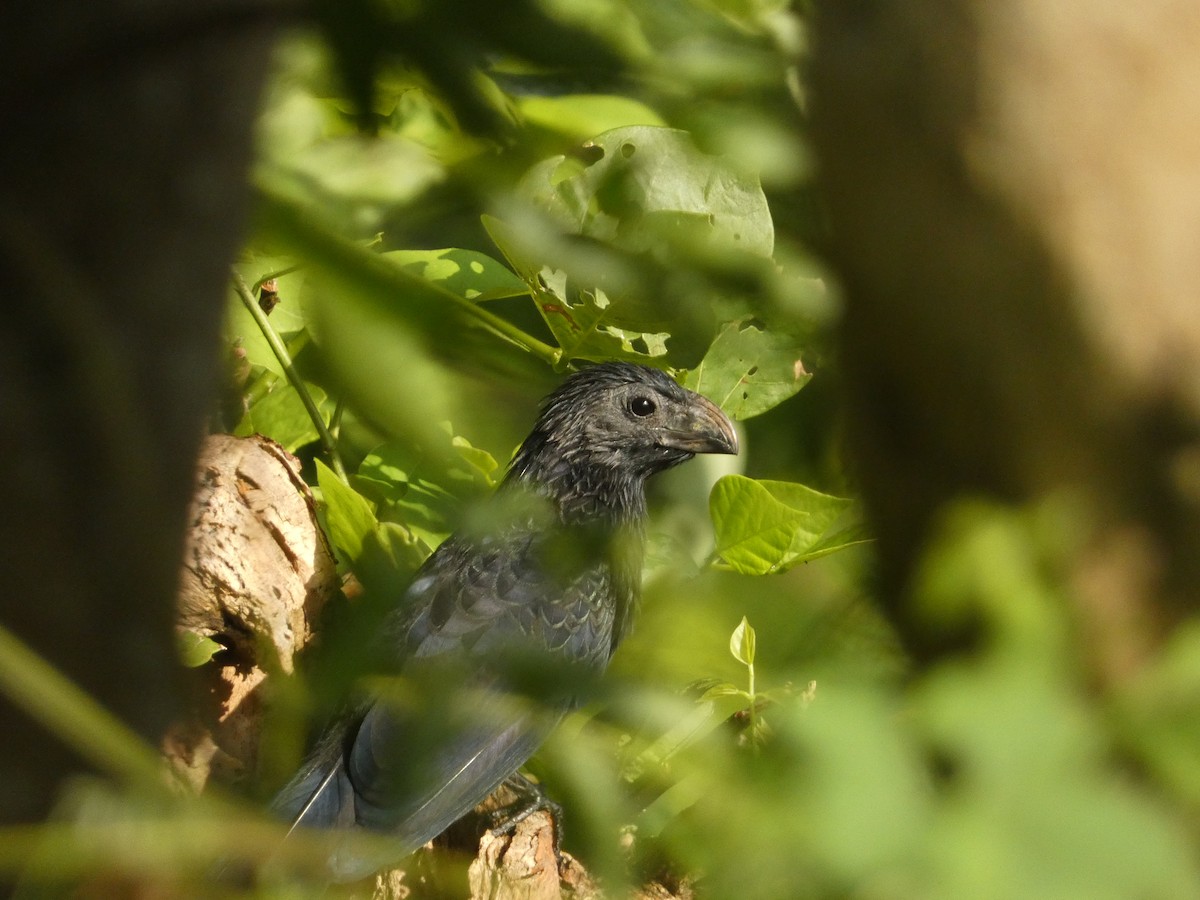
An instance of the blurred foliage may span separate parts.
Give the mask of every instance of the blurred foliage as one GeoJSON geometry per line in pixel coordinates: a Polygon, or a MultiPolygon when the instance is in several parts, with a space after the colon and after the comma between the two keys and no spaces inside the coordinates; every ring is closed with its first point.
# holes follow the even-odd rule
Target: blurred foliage
{"type": "MultiPolygon", "coordinates": [[[[688,877],[709,897],[1176,897],[1200,895],[1193,836],[1200,794],[1200,653],[1195,632],[1180,632],[1160,663],[1109,701],[1089,690],[1075,645],[1062,547],[1078,530],[1059,504],[1023,511],[969,504],[950,511],[916,593],[931,629],[965,617],[980,624],[977,652],[915,677],[871,601],[871,551],[839,459],[835,360],[828,341],[837,299],[805,244],[822,226],[812,203],[802,110],[806,12],[777,0],[551,0],[498,5],[459,0],[440,3],[316,3],[316,26],[283,44],[261,121],[255,230],[235,269],[249,286],[270,283],[279,301],[268,319],[295,364],[290,376],[235,290],[229,296],[230,386],[214,427],[267,434],[301,456],[342,567],[367,586],[358,608],[330,613],[347,621],[395,602],[415,567],[497,483],[540,398],[567,370],[588,360],[627,358],[665,367],[739,420],[745,448],[740,459],[699,459],[656,483],[643,613],[598,696],[564,723],[530,766],[567,809],[565,843],[619,896],[625,883],[688,877]],[[305,394],[336,442],[336,462],[322,446],[305,394]]],[[[79,878],[146,874],[165,882],[210,877],[213,858],[314,860],[319,836],[286,841],[244,812],[167,800],[138,784],[134,799],[81,783],[64,803],[61,822],[0,839],[0,867],[28,868],[23,896],[79,878]]],[[[268,723],[292,738],[329,711],[362,670],[366,626],[335,621],[268,723]]],[[[84,748],[89,737],[70,725],[73,709],[86,716],[101,765],[118,775],[145,770],[120,728],[77,697],[47,723],[84,748]]],[[[296,740],[281,751],[273,744],[247,793],[270,796],[302,751],[296,740]]],[[[0,656],[5,692],[41,692],[0,656]]],[[[333,896],[315,878],[269,896],[333,896]]],[[[190,666],[211,664],[211,648],[195,641],[183,651],[190,666]]]]}

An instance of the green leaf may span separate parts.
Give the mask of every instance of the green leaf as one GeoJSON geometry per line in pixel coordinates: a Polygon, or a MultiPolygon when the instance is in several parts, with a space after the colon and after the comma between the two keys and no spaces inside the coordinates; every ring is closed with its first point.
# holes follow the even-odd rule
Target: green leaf
{"type": "Polygon", "coordinates": [[[526,236],[507,223],[489,216],[482,216],[482,222],[494,242],[526,284],[545,323],[560,348],[563,360],[582,359],[599,361],[621,359],[645,363],[666,353],[666,333],[637,331],[621,327],[618,323],[628,324],[630,317],[601,287],[586,288],[571,280],[567,271],[542,264],[540,251],[531,248],[526,236]]]}
{"type": "Polygon", "coordinates": [[[401,250],[381,254],[382,258],[397,263],[403,269],[441,286],[468,300],[477,302],[523,295],[529,293],[527,285],[509,269],[493,258],[477,251],[450,248],[434,250],[401,250]]]}
{"type": "Polygon", "coordinates": [[[713,342],[701,363],[686,375],[684,386],[711,398],[732,418],[742,420],[765,412],[797,393],[812,378],[802,364],[798,342],[791,336],[780,332],[763,330],[749,318],[726,324],[713,342]]]}
{"type": "Polygon", "coordinates": [[[190,668],[196,668],[210,661],[214,655],[224,649],[221,644],[208,637],[189,631],[181,631],[178,636],[178,647],[181,660],[184,666],[190,668]]]}
{"type": "MultiPolygon", "coordinates": [[[[264,396],[250,407],[235,431],[238,437],[256,433],[272,438],[290,452],[294,452],[299,448],[318,439],[318,433],[312,419],[295,389],[285,383],[264,396]]],[[[328,417],[332,404],[318,386],[306,383],[311,395],[322,413],[328,417]]]]}
{"type": "Polygon", "coordinates": [[[643,362],[665,354],[669,329],[679,326],[679,312],[641,277],[638,260],[648,255],[675,270],[684,259],[708,264],[719,259],[760,266],[773,248],[773,226],[765,197],[756,179],[736,172],[722,159],[699,152],[685,132],[653,126],[632,126],[605,132],[584,145],[588,162],[560,156],[541,161],[526,173],[517,190],[538,213],[512,214],[513,222],[484,217],[485,227],[510,264],[529,287],[543,319],[563,351],[563,359],[626,359],[643,362]]]}
{"type": "Polygon", "coordinates": [[[591,161],[580,168],[578,163],[560,156],[540,163],[522,180],[521,189],[568,230],[581,235],[613,242],[619,248],[641,252],[682,238],[724,252],[735,250],[768,257],[773,250],[774,230],[766,198],[756,178],[734,171],[725,160],[699,152],[686,131],[641,125],[615,129],[601,134],[585,145],[591,161]]]}
{"type": "Polygon", "coordinates": [[[576,95],[558,96],[531,96],[518,98],[517,108],[527,122],[574,139],[580,142],[594,135],[621,127],[636,125],[663,126],[663,121],[655,111],[635,99],[611,95],[576,95]]]}
{"type": "MultiPolygon", "coordinates": [[[[363,560],[386,567],[387,583],[395,584],[395,573],[412,574],[430,553],[429,545],[411,530],[393,522],[381,522],[364,540],[363,560]]],[[[366,585],[373,567],[367,564],[362,575],[366,585]]]]}
{"type": "Polygon", "coordinates": [[[710,510],[716,535],[716,554],[733,570],[747,574],[766,574],[784,571],[800,563],[840,548],[821,545],[828,528],[852,505],[850,500],[827,495],[795,483],[772,481],[759,481],[738,475],[729,475],[719,480],[710,494],[710,510]]]}
{"type": "MultiPolygon", "coordinates": [[[[289,257],[267,256],[251,254],[233,266],[258,298],[256,286],[264,277],[288,271],[277,278],[277,291],[280,301],[269,316],[276,331],[282,335],[288,335],[302,330],[306,324],[299,300],[305,277],[302,270],[286,271],[295,268],[295,260],[289,257]]],[[[250,365],[263,367],[284,378],[283,370],[257,324],[238,295],[231,288],[228,298],[225,332],[227,342],[241,346],[250,365]]]]}
{"type": "Polygon", "coordinates": [[[325,506],[327,524],[333,544],[344,553],[351,565],[362,555],[364,540],[376,529],[376,519],[370,503],[361,495],[340,480],[336,474],[318,459],[316,465],[318,480],[325,506]]]}
{"type": "Polygon", "coordinates": [[[365,457],[352,481],[363,494],[380,505],[378,515],[381,521],[397,520],[431,546],[436,546],[451,529],[450,522],[467,505],[493,488],[500,465],[486,450],[474,447],[462,436],[453,436],[445,429],[439,428],[434,431],[447,448],[445,453],[439,445],[432,445],[432,453],[423,453],[402,442],[386,442],[377,446],[365,457]]]}
{"type": "Polygon", "coordinates": [[[461,457],[474,471],[478,473],[489,486],[495,484],[493,476],[499,468],[499,463],[489,452],[481,448],[474,447],[465,437],[454,435],[451,440],[451,444],[461,457]]]}
{"type": "Polygon", "coordinates": [[[753,627],[749,625],[747,618],[743,616],[739,624],[734,630],[730,639],[730,651],[735,658],[744,665],[750,666],[754,664],[756,645],[756,635],[753,627]]]}
{"type": "Polygon", "coordinates": [[[858,546],[870,543],[874,540],[863,523],[855,522],[843,528],[828,531],[814,544],[809,548],[805,556],[805,561],[810,561],[854,546],[858,546]]]}

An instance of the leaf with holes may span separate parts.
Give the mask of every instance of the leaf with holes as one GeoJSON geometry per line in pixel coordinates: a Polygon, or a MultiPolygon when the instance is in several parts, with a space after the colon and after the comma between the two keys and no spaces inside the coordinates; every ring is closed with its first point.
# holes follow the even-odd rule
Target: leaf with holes
{"type": "Polygon", "coordinates": [[[432,250],[398,250],[381,254],[382,258],[399,264],[401,268],[439,285],[468,300],[479,302],[523,295],[529,292],[527,285],[509,269],[496,260],[480,252],[464,249],[451,248],[432,250]]]}
{"type": "Polygon", "coordinates": [[[798,342],[790,335],[761,329],[752,319],[741,319],[724,326],[699,365],[689,372],[684,382],[685,386],[712,399],[733,419],[746,419],[769,410],[798,392],[812,378],[802,364],[798,342]]]}
{"type": "Polygon", "coordinates": [[[528,286],[539,312],[562,352],[563,360],[582,359],[600,361],[618,359],[643,362],[666,354],[667,333],[644,332],[618,327],[617,307],[601,288],[584,289],[572,281],[566,271],[535,263],[526,241],[508,223],[485,215],[482,223],[505,257],[528,286]]]}
{"type": "Polygon", "coordinates": [[[828,546],[823,540],[830,527],[851,507],[852,501],[824,494],[797,483],[756,480],[738,475],[730,475],[719,480],[710,494],[710,509],[716,537],[715,553],[730,569],[747,574],[766,574],[784,571],[800,563],[840,548],[828,546]]]}
{"type": "Polygon", "coordinates": [[[533,291],[535,302],[567,358],[636,360],[663,355],[666,333],[679,325],[683,306],[694,301],[698,290],[694,285],[679,291],[648,289],[637,261],[649,256],[678,270],[680,259],[704,260],[706,265],[720,259],[737,266],[761,265],[773,250],[774,233],[768,205],[756,178],[735,171],[724,159],[699,152],[686,132],[655,126],[629,126],[606,132],[586,143],[580,156],[550,158],[533,166],[522,179],[517,192],[541,215],[510,210],[511,222],[484,218],[485,227],[512,266],[533,291]]]}
{"type": "Polygon", "coordinates": [[[700,152],[685,131],[653,126],[629,126],[605,132],[584,145],[585,163],[566,157],[551,158],[532,168],[522,181],[519,189],[572,233],[611,242],[622,249],[639,252],[682,239],[720,251],[737,250],[768,257],[773,250],[774,230],[766,198],[756,178],[734,171],[726,160],[700,152]]]}

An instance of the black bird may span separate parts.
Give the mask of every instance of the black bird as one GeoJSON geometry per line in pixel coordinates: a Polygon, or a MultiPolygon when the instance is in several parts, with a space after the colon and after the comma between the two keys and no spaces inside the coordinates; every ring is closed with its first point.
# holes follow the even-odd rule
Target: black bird
{"type": "Polygon", "coordinates": [[[332,852],[327,864],[333,880],[354,880],[396,863],[476,806],[529,759],[560,718],[578,702],[578,674],[599,675],[628,629],[639,601],[647,478],[703,452],[737,454],[737,438],[730,420],[710,400],[684,389],[659,370],[623,363],[606,363],[573,374],[546,399],[535,426],[515,456],[503,484],[487,505],[488,518],[447,538],[419,570],[400,604],[386,617],[379,641],[399,677],[360,700],[323,737],[300,771],[276,798],[273,809],[299,826],[383,832],[392,838],[387,855],[370,855],[348,844],[332,852]],[[531,692],[537,703],[522,701],[528,682],[543,682],[531,692]]]}

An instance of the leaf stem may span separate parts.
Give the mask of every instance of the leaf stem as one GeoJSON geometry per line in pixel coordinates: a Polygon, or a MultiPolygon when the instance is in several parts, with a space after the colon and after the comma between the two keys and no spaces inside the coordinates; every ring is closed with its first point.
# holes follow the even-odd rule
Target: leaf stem
{"type": "Polygon", "coordinates": [[[747,663],[748,677],[749,711],[749,730],[751,747],[757,752],[758,746],[757,703],[755,669],[753,661],[747,663]]]}
{"type": "Polygon", "coordinates": [[[340,440],[340,430],[341,422],[345,409],[345,402],[344,398],[339,398],[336,402],[335,407],[330,419],[329,429],[335,440],[340,440]]]}
{"type": "Polygon", "coordinates": [[[289,382],[296,390],[317,431],[323,448],[330,460],[332,469],[343,482],[349,482],[338,451],[336,443],[312,397],[295,367],[288,349],[257,302],[241,275],[234,271],[233,276],[233,285],[241,300],[255,320],[285,373],[289,382]]]}
{"type": "Polygon", "coordinates": [[[293,252],[317,268],[350,273],[361,283],[367,283],[378,294],[406,293],[410,295],[423,295],[429,301],[451,306],[489,331],[539,358],[552,367],[557,367],[562,361],[563,351],[533,337],[511,322],[449,290],[388,264],[378,256],[324,228],[303,214],[296,204],[270,187],[260,185],[259,196],[260,211],[272,230],[290,245],[293,252]]]}

